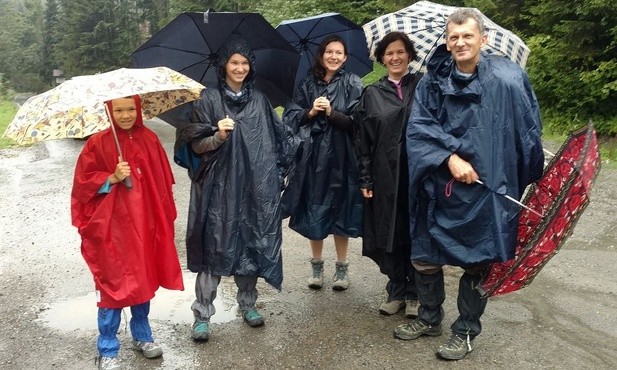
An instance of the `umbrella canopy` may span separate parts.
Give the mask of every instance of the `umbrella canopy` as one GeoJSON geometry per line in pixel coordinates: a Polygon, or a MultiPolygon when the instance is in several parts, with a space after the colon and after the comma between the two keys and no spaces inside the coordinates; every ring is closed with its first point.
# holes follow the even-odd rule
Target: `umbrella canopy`
{"type": "Polygon", "coordinates": [[[21,106],[16,115],[2,136],[12,139],[21,145],[44,140],[67,138],[83,138],[108,128],[110,123],[105,110],[104,101],[140,94],[144,119],[151,118],[163,112],[190,101],[198,99],[204,86],[173,70],[163,67],[156,68],[138,69],[122,68],[105,73],[75,77],[44,93],[31,97],[21,106]]]}
{"type": "Polygon", "coordinates": [[[322,40],[328,36],[335,34],[341,37],[347,46],[348,56],[344,66],[345,70],[362,77],[372,71],[372,62],[369,56],[366,37],[362,28],[338,13],[325,13],[316,16],[283,21],[275,28],[301,55],[300,62],[295,80],[295,87],[304,78],[312,66],[318,47],[322,40]]]}
{"type": "Polygon", "coordinates": [[[211,12],[201,13],[183,13],[178,16],[131,54],[132,66],[141,67],[166,66],[184,74],[208,86],[214,86],[218,83],[216,71],[217,50],[233,35],[245,39],[253,50],[256,58],[255,75],[257,88],[268,97],[273,106],[283,105],[292,97],[295,76],[300,56],[294,48],[258,13],[211,12]]]}
{"type": "Polygon", "coordinates": [[[518,290],[528,285],[552,256],[556,254],[572,231],[578,219],[589,202],[589,196],[594,180],[600,169],[600,156],[597,138],[591,121],[589,125],[572,134],[547,166],[541,179],[530,188],[523,202],[530,208],[544,214],[543,218],[524,208],[520,215],[516,250],[514,260],[493,264],[489,273],[477,288],[487,297],[504,294],[518,290]]]}
{"type": "MultiPolygon", "coordinates": [[[[433,3],[428,1],[418,1],[412,5],[393,13],[386,14],[366,23],[363,27],[372,56],[377,43],[388,33],[394,31],[404,32],[408,35],[413,43],[417,53],[415,60],[411,61],[410,66],[414,71],[426,72],[426,64],[434,49],[439,45],[445,43],[445,28],[447,17],[458,8],[433,3]]],[[[510,31],[498,25],[478,11],[483,18],[488,41],[484,50],[490,54],[497,54],[507,57],[522,67],[525,67],[530,50],[519,37],[510,31]]]]}

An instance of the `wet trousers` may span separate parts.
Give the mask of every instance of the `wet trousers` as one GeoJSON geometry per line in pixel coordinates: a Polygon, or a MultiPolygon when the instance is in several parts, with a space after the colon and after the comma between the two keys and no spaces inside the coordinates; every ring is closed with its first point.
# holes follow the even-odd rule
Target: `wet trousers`
{"type": "MultiPolygon", "coordinates": [[[[221,276],[212,275],[204,272],[199,272],[196,279],[195,286],[196,299],[191,307],[196,321],[209,321],[211,316],[215,314],[216,311],[213,303],[217,295],[217,289],[221,279],[221,276]]],[[[256,287],[258,276],[234,276],[234,280],[238,289],[237,296],[237,300],[240,310],[245,311],[254,308],[258,295],[256,287]]]]}
{"type": "MultiPolygon", "coordinates": [[[[459,315],[451,326],[452,333],[464,336],[468,335],[472,339],[481,333],[482,329],[480,318],[484,312],[487,302],[487,298],[481,298],[480,292],[476,289],[487,266],[476,266],[469,268],[464,268],[465,272],[460,278],[458,290],[457,304],[459,315]]],[[[445,300],[444,276],[442,266],[414,260],[412,262],[416,270],[415,277],[419,303],[418,318],[431,325],[437,325],[442,322],[444,315],[442,305],[445,300]]]]}
{"type": "MultiPolygon", "coordinates": [[[[117,335],[121,320],[121,315],[122,309],[98,308],[98,319],[99,336],[97,342],[97,346],[100,356],[107,357],[117,357],[120,345],[117,335]]],[[[152,332],[148,321],[148,317],[150,308],[150,301],[130,307],[131,313],[130,326],[131,334],[134,340],[144,342],[153,342],[152,332]]]]}

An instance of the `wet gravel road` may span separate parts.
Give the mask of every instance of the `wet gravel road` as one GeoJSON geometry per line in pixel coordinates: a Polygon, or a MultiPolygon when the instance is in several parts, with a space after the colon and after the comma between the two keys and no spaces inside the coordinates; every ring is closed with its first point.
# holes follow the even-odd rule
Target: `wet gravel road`
{"type": "MultiPolygon", "coordinates": [[[[395,368],[474,369],[617,369],[617,221],[615,214],[617,203],[617,170],[604,168],[596,181],[591,202],[572,235],[558,254],[549,262],[530,286],[518,292],[490,300],[483,321],[484,332],[476,340],[476,349],[463,360],[455,364],[438,360],[433,352],[448,336],[425,338],[407,342],[392,338],[392,329],[405,320],[402,313],[388,317],[379,315],[377,309],[385,294],[386,279],[369,259],[360,256],[360,239],[350,243],[350,290],[334,293],[330,288],[331,278],[322,291],[311,291],[306,286],[309,269],[309,250],[306,241],[284,226],[284,279],[282,292],[275,291],[260,280],[258,303],[267,320],[265,327],[253,329],[243,323],[235,308],[235,286],[230,278],[221,283],[212,337],[208,343],[198,344],[190,340],[191,313],[189,308],[193,295],[194,274],[185,273],[186,292],[160,291],[152,305],[151,321],[155,337],[163,345],[164,357],[149,361],[130,348],[130,335],[123,321],[119,336],[122,343],[120,358],[126,369],[391,369],[395,368]]],[[[84,142],[77,140],[62,140],[39,144],[32,147],[0,150],[0,369],[95,369],[96,343],[96,310],[91,277],[79,252],[79,237],[70,223],[69,198],[75,160],[84,142]]],[[[189,184],[184,170],[173,164],[177,184],[174,189],[179,215],[176,224],[177,243],[181,260],[185,261],[183,242],[186,221],[189,184]]],[[[445,327],[456,318],[455,295],[460,269],[446,268],[445,327]]],[[[159,134],[169,155],[173,144],[174,129],[158,120],[148,124],[159,134]]],[[[327,276],[334,272],[334,251],[332,240],[328,238],[325,250],[327,276]]]]}

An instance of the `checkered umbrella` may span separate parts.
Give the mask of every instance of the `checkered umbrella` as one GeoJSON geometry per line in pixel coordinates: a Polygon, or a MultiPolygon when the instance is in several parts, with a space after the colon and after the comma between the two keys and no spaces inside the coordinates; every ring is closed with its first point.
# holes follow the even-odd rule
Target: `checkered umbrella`
{"type": "MultiPolygon", "coordinates": [[[[377,43],[388,33],[394,31],[404,32],[408,35],[413,43],[417,53],[416,59],[411,61],[410,66],[413,71],[426,72],[426,63],[435,48],[445,42],[445,26],[448,16],[458,8],[438,4],[427,1],[419,1],[410,6],[395,12],[384,15],[367,23],[363,26],[371,56],[373,55],[377,43]]],[[[510,31],[498,25],[478,11],[483,18],[488,39],[484,50],[490,54],[495,54],[507,57],[524,68],[530,51],[521,39],[510,31]]]]}

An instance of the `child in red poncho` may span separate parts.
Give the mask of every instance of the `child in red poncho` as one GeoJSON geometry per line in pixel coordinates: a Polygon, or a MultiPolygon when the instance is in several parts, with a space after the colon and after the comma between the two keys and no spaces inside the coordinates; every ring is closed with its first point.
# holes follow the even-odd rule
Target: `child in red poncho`
{"type": "Polygon", "coordinates": [[[94,278],[97,299],[99,332],[98,345],[100,369],[120,369],[117,359],[120,344],[116,336],[120,323],[120,316],[122,307],[130,307],[132,316],[130,322],[134,345],[149,359],[162,356],[162,348],[153,340],[148,318],[150,302],[159,287],[175,290],[183,290],[182,274],[174,241],[174,223],[176,212],[172,191],[173,177],[167,157],[157,136],[143,124],[139,96],[106,101],[124,158],[118,163],[119,155],[111,128],[93,135],[86,143],[77,161],[71,198],[72,224],[77,227],[82,239],[81,252],[94,278]],[[129,175],[134,187],[130,190],[123,183],[129,175]]]}

